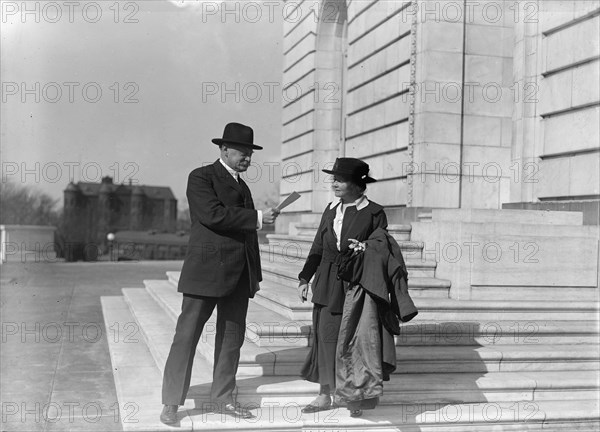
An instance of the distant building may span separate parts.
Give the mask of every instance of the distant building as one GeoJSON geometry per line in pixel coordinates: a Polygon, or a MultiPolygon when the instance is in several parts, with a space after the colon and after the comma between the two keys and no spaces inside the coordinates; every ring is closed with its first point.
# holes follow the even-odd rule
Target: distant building
{"type": "MultiPolygon", "coordinates": [[[[65,241],[72,244],[85,245],[94,245],[89,249],[102,250],[106,247],[106,236],[109,232],[126,231],[140,231],[175,232],[177,216],[177,201],[169,187],[125,184],[114,184],[112,178],[107,176],[102,179],[101,183],[80,182],[76,183],[71,182],[64,191],[64,205],[65,241]]],[[[74,252],[77,257],[82,251],[74,252]]],[[[89,252],[83,254],[89,256],[89,252]]]]}

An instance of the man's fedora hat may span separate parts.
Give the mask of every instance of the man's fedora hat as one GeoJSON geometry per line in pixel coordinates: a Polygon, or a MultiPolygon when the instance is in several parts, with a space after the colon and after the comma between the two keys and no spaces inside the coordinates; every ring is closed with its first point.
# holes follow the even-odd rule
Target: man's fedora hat
{"type": "Polygon", "coordinates": [[[338,175],[344,178],[349,178],[353,181],[359,183],[372,183],[377,181],[377,180],[369,176],[369,165],[361,160],[354,158],[336,158],[333,168],[330,170],[322,169],[323,172],[334,175],[338,175]]]}
{"type": "Polygon", "coordinates": [[[228,143],[246,146],[258,150],[262,150],[263,147],[253,144],[253,130],[251,127],[238,123],[229,123],[225,126],[222,138],[216,138],[212,139],[212,143],[219,145],[228,143]]]}

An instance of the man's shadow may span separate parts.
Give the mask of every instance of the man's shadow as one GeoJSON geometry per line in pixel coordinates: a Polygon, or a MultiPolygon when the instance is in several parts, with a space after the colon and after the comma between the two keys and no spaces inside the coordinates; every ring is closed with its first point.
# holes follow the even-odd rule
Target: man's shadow
{"type": "MultiPolygon", "coordinates": [[[[308,422],[316,426],[331,427],[341,424],[367,425],[384,422],[386,427],[401,431],[420,431],[421,427],[432,422],[454,424],[473,421],[473,412],[459,405],[469,403],[485,404],[488,400],[477,381],[488,372],[497,371],[500,357],[488,356],[487,363],[481,356],[482,343],[493,345],[501,335],[482,332],[480,323],[472,321],[420,322],[417,317],[413,322],[401,325],[401,333],[396,338],[397,367],[389,381],[384,382],[380,403],[374,410],[364,410],[362,416],[356,419],[350,419],[348,409],[341,407],[314,414],[297,415],[305,404],[298,402],[296,407],[291,404],[269,402],[260,409],[263,398],[275,399],[275,395],[261,396],[261,388],[267,380],[270,384],[293,384],[289,379],[300,380],[300,371],[309,347],[273,348],[277,359],[296,359],[286,365],[286,376],[278,375],[247,377],[238,375],[236,379],[238,387],[244,389],[240,404],[258,415],[253,421],[256,426],[273,419],[273,413],[263,411],[286,405],[289,421],[308,422]],[[297,366],[296,374],[292,371],[297,366]]],[[[211,383],[191,386],[188,397],[194,399],[194,409],[188,411],[190,416],[205,415],[215,408],[208,399],[211,383]]],[[[273,369],[273,358],[271,354],[263,355],[256,356],[256,365],[269,375],[273,369]]],[[[315,384],[315,395],[319,388],[315,384]]],[[[245,344],[253,343],[247,340],[245,344]]]]}

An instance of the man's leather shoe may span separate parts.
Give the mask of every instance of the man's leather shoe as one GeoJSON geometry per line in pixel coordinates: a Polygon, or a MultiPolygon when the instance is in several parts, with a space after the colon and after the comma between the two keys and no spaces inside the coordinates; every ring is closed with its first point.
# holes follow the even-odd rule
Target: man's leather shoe
{"type": "Polygon", "coordinates": [[[176,424],[178,421],[177,417],[178,405],[164,405],[163,409],[160,416],[160,421],[165,424],[169,425],[176,424]]]}
{"type": "Polygon", "coordinates": [[[237,404],[227,403],[229,404],[221,404],[218,413],[229,415],[233,417],[245,419],[250,419],[255,417],[250,411],[244,408],[237,404]]]}

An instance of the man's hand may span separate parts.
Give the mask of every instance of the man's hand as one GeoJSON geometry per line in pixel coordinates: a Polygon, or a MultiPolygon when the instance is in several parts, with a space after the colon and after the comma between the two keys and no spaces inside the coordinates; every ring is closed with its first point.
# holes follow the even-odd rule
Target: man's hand
{"type": "Polygon", "coordinates": [[[263,224],[272,224],[276,221],[275,220],[280,213],[280,211],[274,208],[268,208],[263,210],[262,211],[262,220],[263,224]]]}
{"type": "Polygon", "coordinates": [[[308,284],[305,280],[301,280],[298,287],[298,296],[302,303],[307,300],[308,290],[308,284]]]}

